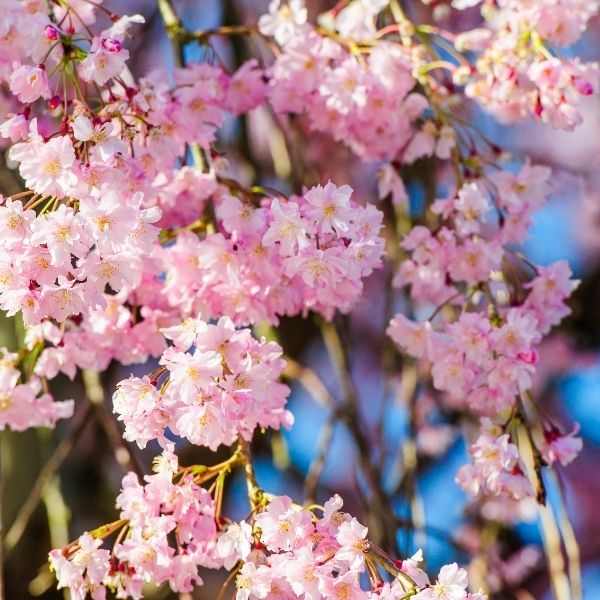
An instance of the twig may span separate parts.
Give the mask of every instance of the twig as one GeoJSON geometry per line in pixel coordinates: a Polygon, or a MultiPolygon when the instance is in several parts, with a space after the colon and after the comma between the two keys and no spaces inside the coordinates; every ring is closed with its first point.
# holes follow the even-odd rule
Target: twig
{"type": "Polygon", "coordinates": [[[42,495],[42,499],[46,509],[47,518],[51,544],[51,548],[60,548],[68,544],[68,527],[69,511],[60,488],[60,479],[56,474],[48,484],[42,495]]]}
{"type": "Polygon", "coordinates": [[[554,600],[572,600],[568,578],[565,573],[565,566],[561,547],[559,531],[551,506],[538,506],[539,510],[543,544],[549,570],[551,584],[554,600]]]}
{"type": "Polygon", "coordinates": [[[229,585],[234,579],[238,573],[243,563],[238,563],[230,572],[224,582],[221,588],[216,600],[223,600],[226,592],[229,585]]]}
{"type": "Polygon", "coordinates": [[[67,435],[61,441],[40,472],[28,496],[7,533],[5,544],[6,549],[9,553],[20,540],[45,490],[85,429],[94,413],[92,404],[88,403],[81,412],[78,420],[67,435]]]}
{"type": "Polygon", "coordinates": [[[252,462],[251,448],[249,442],[240,437],[238,441],[238,449],[241,456],[241,464],[243,465],[245,474],[248,496],[252,510],[256,510],[260,505],[262,498],[262,491],[257,481],[252,462]]]}
{"type": "Polygon", "coordinates": [[[297,380],[312,396],[316,400],[319,405],[332,410],[335,409],[335,400],[316,372],[308,367],[302,365],[293,359],[286,356],[287,365],[283,373],[283,377],[297,380]]]}
{"type": "MultiPolygon", "coordinates": [[[[198,35],[190,31],[183,26],[170,0],[157,0],[157,5],[164,23],[166,31],[171,43],[175,65],[176,67],[181,68],[185,66],[184,45],[188,42],[198,39],[198,35]]],[[[209,166],[207,158],[202,148],[196,143],[191,143],[189,147],[194,161],[202,173],[209,172],[209,166]]]]}
{"type": "Polygon", "coordinates": [[[319,478],[324,467],[327,455],[333,436],[334,429],[338,416],[336,412],[331,412],[326,422],[322,427],[319,435],[318,450],[316,455],[310,465],[304,484],[304,496],[306,504],[314,503],[315,499],[314,497],[319,478]]]}
{"type": "MultiPolygon", "coordinates": [[[[527,444],[532,456],[532,467],[535,477],[533,480],[535,484],[536,498],[538,504],[545,505],[547,498],[547,494],[544,482],[542,476],[542,467],[544,463],[543,458],[539,449],[535,442],[529,423],[527,411],[523,399],[519,397],[518,404],[517,414],[521,417],[522,425],[519,429],[519,433],[524,433],[527,440],[527,444]]],[[[533,403],[530,393],[527,397],[533,403]]]]}
{"type": "MultiPolygon", "coordinates": [[[[549,504],[547,505],[538,504],[543,545],[549,572],[550,581],[554,600],[572,600],[568,578],[565,572],[565,565],[562,553],[560,534],[552,508],[549,504]]],[[[533,443],[527,425],[518,429],[519,442],[519,451],[530,477],[537,476],[533,443]]]]}
{"type": "Polygon", "coordinates": [[[144,471],[139,463],[135,454],[127,445],[124,441],[121,433],[113,417],[108,411],[104,404],[97,409],[99,423],[100,423],[114,451],[114,458],[121,466],[136,473],[140,479],[143,479],[144,471]]]}
{"type": "Polygon", "coordinates": [[[100,376],[96,371],[84,369],[82,372],[82,378],[88,399],[95,407],[99,422],[103,429],[114,450],[114,455],[115,459],[120,465],[125,466],[136,473],[141,480],[143,478],[144,472],[137,460],[133,452],[129,449],[125,443],[114,419],[107,409],[105,402],[105,397],[104,388],[101,381],[100,376]]]}
{"type": "Polygon", "coordinates": [[[576,536],[571,521],[570,521],[564,495],[563,487],[558,475],[555,471],[551,470],[553,476],[557,487],[559,504],[558,508],[559,516],[558,522],[564,544],[568,562],[568,570],[571,587],[572,600],[580,600],[583,598],[582,585],[580,551],[576,536]]]}
{"type": "Polygon", "coordinates": [[[386,496],[381,488],[379,474],[372,463],[368,441],[361,427],[358,411],[358,399],[350,373],[347,355],[336,327],[332,322],[321,321],[320,326],[324,342],[341,386],[344,399],[344,404],[340,414],[354,439],[358,450],[359,462],[370,488],[371,500],[370,521],[372,522],[371,535],[377,543],[384,541],[386,546],[391,549],[397,550],[397,546],[393,524],[394,514],[386,496]]]}
{"type": "Polygon", "coordinates": [[[157,5],[164,23],[167,34],[171,42],[175,64],[178,67],[182,67],[184,62],[183,59],[183,47],[181,41],[181,36],[184,31],[180,20],[170,0],[157,0],[157,5]]]}

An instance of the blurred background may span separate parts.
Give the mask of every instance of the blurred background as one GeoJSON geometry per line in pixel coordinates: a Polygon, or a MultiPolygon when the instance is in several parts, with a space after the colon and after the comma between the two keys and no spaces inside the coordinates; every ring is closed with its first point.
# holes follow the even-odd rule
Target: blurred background
{"type": "MultiPolygon", "coordinates": [[[[392,309],[402,310],[401,297],[390,303],[384,291],[391,274],[384,269],[375,273],[366,284],[362,302],[352,315],[340,320],[360,407],[359,421],[398,523],[396,541],[404,557],[423,547],[431,574],[441,565],[455,560],[477,569],[486,561],[487,576],[507,590],[490,596],[495,599],[550,599],[536,510],[524,510],[520,525],[500,526],[489,546],[454,479],[457,468],[467,460],[464,438],[452,418],[438,418],[434,403],[414,380],[415,373],[387,360],[384,332],[392,309]],[[407,439],[414,439],[419,454],[418,471],[408,478],[403,470],[407,439]],[[416,414],[426,425],[417,429],[408,417],[409,394],[416,403],[416,414]]],[[[585,449],[572,465],[545,481],[556,509],[568,511],[580,546],[585,600],[600,599],[600,522],[597,511],[600,494],[600,115],[597,97],[586,104],[585,125],[571,133],[561,133],[535,122],[499,126],[489,116],[471,108],[467,118],[490,139],[520,157],[527,154],[535,163],[549,164],[556,171],[552,201],[538,213],[523,253],[539,265],[566,258],[582,283],[571,302],[573,313],[542,346],[536,397],[559,422],[579,421],[585,449]],[[559,486],[563,488],[566,506],[561,507],[559,486]]],[[[147,472],[159,448],[151,445],[143,452],[120,441],[120,426],[112,414],[111,398],[116,382],[134,372],[141,375],[154,367],[142,364],[131,369],[114,366],[101,378],[105,398],[91,414],[83,415],[85,392],[82,382],[56,378],[52,387],[58,398],[75,398],[81,404],[71,422],[61,422],[55,431],[1,432],[3,473],[2,516],[5,539],[4,569],[9,600],[62,598],[46,565],[47,550],[63,545],[84,531],[115,518],[114,502],[123,475],[134,462],[147,472]]],[[[302,499],[307,473],[324,448],[324,464],[315,492],[317,502],[337,492],[344,498],[346,510],[360,517],[367,512],[355,441],[344,423],[330,419],[330,411],[303,386],[293,382],[290,408],[297,419],[291,431],[258,437],[254,445],[258,481],[264,489],[302,499]]],[[[376,202],[375,166],[360,164],[345,147],[322,135],[307,134],[300,117],[294,125],[299,156],[288,156],[275,115],[261,107],[246,117],[228,122],[216,147],[228,155],[232,174],[245,183],[257,182],[287,191],[298,191],[291,172],[302,172],[305,185],[328,181],[350,184],[362,200],[376,202]],[[299,169],[292,169],[290,162],[301,161],[299,169]]],[[[147,21],[128,42],[132,75],[139,78],[154,68],[173,69],[171,49],[153,0],[105,0],[104,5],[116,13],[142,13],[147,21]]],[[[317,327],[309,320],[283,319],[278,335],[286,353],[314,371],[335,398],[339,387],[317,327]]],[[[189,29],[205,29],[233,23],[253,23],[267,8],[267,2],[235,0],[191,0],[173,2],[183,22],[189,29]]],[[[268,64],[271,53],[254,38],[213,38],[212,49],[189,45],[185,61],[218,61],[232,68],[252,56],[268,64]]],[[[411,198],[411,212],[418,214],[436,176],[434,163],[420,161],[404,173],[411,198]]],[[[240,518],[247,514],[244,481],[233,477],[228,487],[225,513],[240,518]]],[[[590,60],[599,57],[600,25],[597,19],[573,53],[590,60]]],[[[213,463],[224,457],[180,442],[180,464],[213,463]]],[[[217,573],[203,573],[206,586],[194,592],[193,599],[216,599],[223,578],[217,573]]],[[[0,345],[15,349],[20,330],[14,320],[0,320],[0,345]]],[[[0,191],[5,195],[18,190],[18,181],[3,161],[0,172],[0,191]]],[[[447,16],[449,28],[457,30],[473,27],[476,11],[447,16]]],[[[431,9],[416,1],[404,3],[414,21],[431,21],[431,9]]],[[[311,17],[332,7],[335,2],[307,2],[311,17]]],[[[149,592],[149,598],[175,598],[167,588],[149,592]]],[[[9,103],[0,96],[0,117],[11,110],[9,103]]]]}

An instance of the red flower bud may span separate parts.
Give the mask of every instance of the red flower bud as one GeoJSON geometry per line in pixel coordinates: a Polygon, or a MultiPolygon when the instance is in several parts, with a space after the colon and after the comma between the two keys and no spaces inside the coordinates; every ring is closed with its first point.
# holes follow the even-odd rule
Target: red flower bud
{"type": "Polygon", "coordinates": [[[122,49],[122,45],[120,41],[112,38],[106,38],[102,40],[102,44],[103,48],[109,52],[114,53],[120,52],[122,49]]]}
{"type": "Polygon", "coordinates": [[[55,41],[59,39],[60,37],[60,33],[56,27],[50,24],[49,24],[45,26],[44,32],[47,39],[51,41],[55,41]]]}
{"type": "Polygon", "coordinates": [[[57,95],[56,95],[49,99],[48,104],[49,110],[53,111],[54,110],[60,106],[62,102],[61,98],[57,95]]]}

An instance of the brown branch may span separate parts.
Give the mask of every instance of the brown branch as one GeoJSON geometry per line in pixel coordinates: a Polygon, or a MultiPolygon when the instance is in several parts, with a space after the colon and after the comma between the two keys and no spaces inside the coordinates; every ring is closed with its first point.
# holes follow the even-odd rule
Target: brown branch
{"type": "Polygon", "coordinates": [[[40,472],[27,498],[18,513],[6,536],[5,545],[7,552],[11,551],[20,540],[33,514],[39,503],[44,492],[58,470],[84,431],[94,413],[92,403],[87,403],[85,407],[81,410],[69,433],[63,438],[40,472]]]}
{"type": "MultiPolygon", "coordinates": [[[[176,68],[181,68],[185,66],[184,47],[187,42],[199,39],[197,35],[185,28],[174,9],[171,0],[157,0],[157,4],[166,29],[167,34],[170,40],[176,68]]],[[[196,143],[192,143],[189,147],[195,163],[201,171],[205,173],[209,171],[209,166],[207,158],[202,148],[196,143]]]]}
{"type": "Polygon", "coordinates": [[[87,396],[89,400],[95,407],[98,420],[106,435],[114,452],[114,458],[121,466],[135,472],[141,480],[143,478],[144,472],[137,460],[135,455],[126,444],[118,427],[111,413],[107,410],[104,389],[98,372],[86,369],[82,371],[82,377],[87,396]]]}
{"type": "Polygon", "coordinates": [[[296,380],[301,384],[322,407],[334,410],[336,404],[335,400],[316,372],[310,368],[302,365],[290,357],[286,356],[287,365],[283,373],[283,377],[296,380]]]}
{"type": "Polygon", "coordinates": [[[372,539],[381,546],[382,542],[387,548],[397,550],[395,535],[393,508],[381,487],[380,475],[372,462],[368,440],[362,428],[358,408],[358,397],[351,378],[346,351],[335,325],[331,322],[321,321],[320,326],[324,342],[340,383],[344,400],[340,415],[348,428],[356,444],[361,469],[368,483],[371,494],[371,506],[368,514],[371,524],[370,528],[372,539]]]}
{"type": "Polygon", "coordinates": [[[319,478],[325,465],[326,457],[332,441],[335,424],[338,419],[337,412],[331,412],[326,422],[322,427],[319,435],[318,450],[316,455],[311,463],[304,482],[304,494],[305,504],[311,504],[315,502],[315,494],[319,478]]]}
{"type": "Polygon", "coordinates": [[[251,447],[249,442],[240,437],[238,441],[238,451],[240,455],[240,462],[243,466],[246,480],[248,497],[252,510],[254,511],[260,506],[262,498],[262,491],[257,481],[252,462],[251,447]]]}
{"type": "Polygon", "coordinates": [[[568,571],[572,595],[572,600],[581,600],[583,597],[580,549],[574,529],[569,517],[564,495],[563,485],[556,471],[551,470],[558,492],[558,499],[559,525],[568,561],[568,571]]]}

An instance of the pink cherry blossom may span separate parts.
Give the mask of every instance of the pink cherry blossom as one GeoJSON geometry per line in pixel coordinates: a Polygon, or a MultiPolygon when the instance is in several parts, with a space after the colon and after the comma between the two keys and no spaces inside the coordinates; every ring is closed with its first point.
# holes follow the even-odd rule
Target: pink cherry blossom
{"type": "Polygon", "coordinates": [[[13,94],[17,96],[20,101],[25,103],[29,103],[33,102],[39,98],[50,98],[50,91],[48,78],[44,68],[21,65],[14,69],[10,78],[10,89],[13,94]]]}

